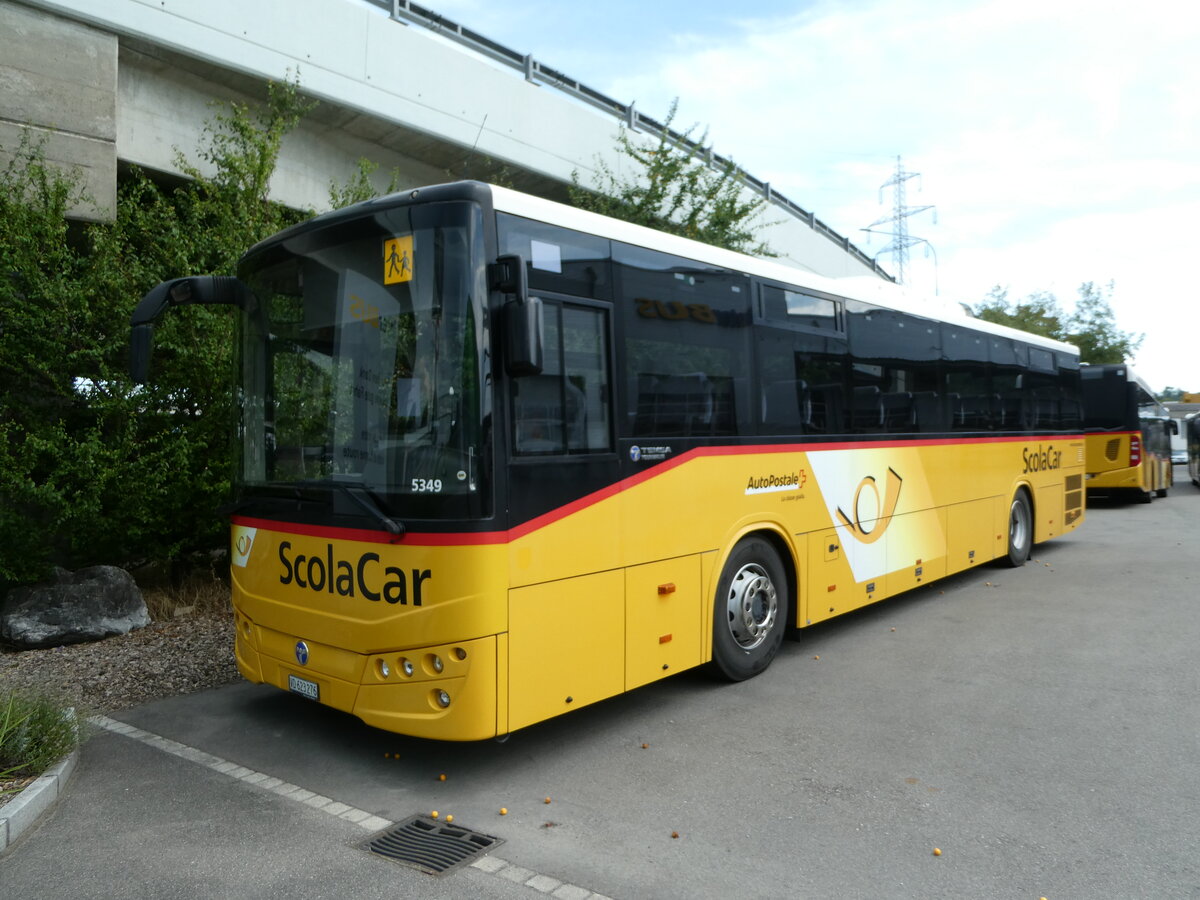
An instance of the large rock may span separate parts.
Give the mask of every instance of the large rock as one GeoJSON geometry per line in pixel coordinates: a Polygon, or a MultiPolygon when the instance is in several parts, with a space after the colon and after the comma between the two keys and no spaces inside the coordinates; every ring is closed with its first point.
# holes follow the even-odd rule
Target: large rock
{"type": "Polygon", "coordinates": [[[73,572],[57,569],[53,581],[10,590],[0,607],[0,637],[19,648],[33,649],[100,640],[146,626],[151,621],[140,590],[127,571],[111,566],[96,566],[73,572]]]}

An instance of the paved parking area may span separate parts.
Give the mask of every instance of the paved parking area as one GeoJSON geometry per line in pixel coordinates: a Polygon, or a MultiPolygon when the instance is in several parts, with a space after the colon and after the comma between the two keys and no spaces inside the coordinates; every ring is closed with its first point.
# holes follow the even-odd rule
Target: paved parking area
{"type": "Polygon", "coordinates": [[[365,855],[360,825],[139,740],[108,730],[85,748],[76,776],[50,817],[0,860],[0,886],[17,886],[16,896],[308,896],[609,897],[1067,898],[1200,896],[1200,674],[1200,491],[1185,482],[1151,505],[1095,504],[1081,530],[1038,549],[1023,570],[978,569],[808,630],[761,678],[726,686],[692,672],[515,734],[506,743],[442,744],[395,737],[278,691],[245,684],[148,705],[115,717],[130,725],[386,822],[437,809],[467,827],[503,838],[502,867],[468,868],[437,878],[365,855]]]}

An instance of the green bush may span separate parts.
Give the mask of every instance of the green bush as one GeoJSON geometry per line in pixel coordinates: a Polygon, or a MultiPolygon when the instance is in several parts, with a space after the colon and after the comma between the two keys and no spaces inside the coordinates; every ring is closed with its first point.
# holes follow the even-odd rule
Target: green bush
{"type": "Polygon", "coordinates": [[[233,462],[230,435],[234,419],[233,319],[228,310],[190,307],[166,317],[158,328],[151,384],[135,387],[128,377],[130,313],[142,295],[160,281],[183,275],[233,274],[239,255],[259,240],[309,215],[269,202],[267,192],[282,140],[310,107],[291,81],[270,86],[268,102],[260,110],[234,104],[215,115],[198,156],[206,171],[179,155],[179,166],[190,179],[177,187],[163,187],[136,170],[120,185],[114,222],[84,227],[68,224],[66,213],[81,196],[77,180],[47,164],[41,147],[24,139],[0,177],[0,586],[42,580],[56,564],[72,569],[100,563],[127,565],[174,559],[187,552],[223,547],[226,527],[217,511],[228,499],[233,462]]]}
{"type": "Polygon", "coordinates": [[[730,159],[719,168],[712,168],[706,158],[707,130],[694,140],[695,124],[676,138],[671,136],[679,98],[672,103],[657,141],[642,142],[632,137],[623,125],[618,133],[616,151],[622,160],[616,172],[598,157],[591,185],[584,183],[578,171],[573,171],[569,194],[574,206],[739,252],[771,257],[779,255],[758,237],[764,227],[778,223],[762,221],[761,215],[767,206],[766,198],[746,196],[736,164],[730,159]]]}

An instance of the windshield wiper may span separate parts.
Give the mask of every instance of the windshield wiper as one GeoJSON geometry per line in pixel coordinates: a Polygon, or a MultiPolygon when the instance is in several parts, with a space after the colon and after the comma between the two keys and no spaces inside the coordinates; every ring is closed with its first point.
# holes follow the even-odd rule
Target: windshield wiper
{"type": "Polygon", "coordinates": [[[320,502],[329,496],[320,489],[329,488],[336,490],[345,496],[377,522],[390,534],[397,536],[405,534],[405,526],[394,518],[386,509],[383,503],[367,488],[342,482],[341,481],[308,481],[296,484],[284,483],[270,483],[249,486],[254,490],[254,494],[224,507],[222,513],[228,515],[252,505],[262,499],[296,503],[298,510],[300,504],[306,502],[320,502]]]}
{"type": "Polygon", "coordinates": [[[331,481],[326,483],[339,490],[382,525],[386,531],[393,535],[400,536],[406,532],[404,526],[385,511],[384,505],[371,491],[364,487],[356,485],[350,485],[343,482],[331,481]]]}

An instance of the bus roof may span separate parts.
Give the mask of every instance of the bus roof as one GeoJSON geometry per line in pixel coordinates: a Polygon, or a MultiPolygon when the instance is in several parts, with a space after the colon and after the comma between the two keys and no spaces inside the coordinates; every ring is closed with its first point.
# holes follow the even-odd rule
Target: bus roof
{"type": "Polygon", "coordinates": [[[1126,363],[1110,364],[1095,364],[1083,363],[1083,367],[1090,371],[1110,372],[1122,375],[1126,381],[1137,385],[1148,395],[1152,398],[1156,398],[1156,394],[1149,384],[1126,363]]]}
{"type": "Polygon", "coordinates": [[[490,192],[493,209],[601,237],[649,248],[717,267],[730,269],[849,299],[853,299],[916,316],[956,324],[981,332],[1019,340],[1077,357],[1079,349],[1070,344],[969,316],[963,304],[938,297],[916,294],[899,285],[869,275],[830,278],[799,267],[736,252],[495,185],[472,181],[463,181],[400,191],[354,204],[298,223],[248,249],[246,257],[266,246],[378,210],[409,203],[419,196],[432,200],[469,199],[480,201],[490,192]]]}
{"type": "Polygon", "coordinates": [[[584,210],[496,185],[490,185],[495,210],[556,225],[605,238],[650,248],[711,265],[743,272],[927,318],[957,324],[983,332],[1016,339],[1077,356],[1079,352],[1074,345],[969,316],[961,303],[911,293],[902,286],[868,275],[839,278],[831,278],[798,267],[740,253],[584,210]]]}

